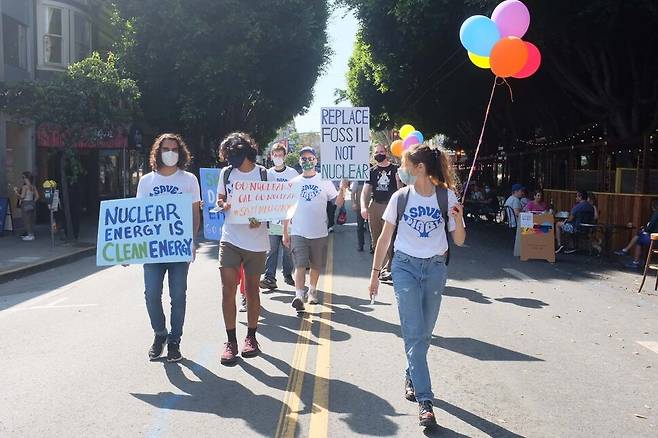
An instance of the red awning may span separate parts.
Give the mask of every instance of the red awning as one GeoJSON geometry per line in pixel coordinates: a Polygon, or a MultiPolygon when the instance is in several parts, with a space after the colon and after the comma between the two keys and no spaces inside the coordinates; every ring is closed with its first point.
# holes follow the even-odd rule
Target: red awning
{"type": "MultiPolygon", "coordinates": [[[[103,133],[103,139],[97,143],[85,142],[78,142],[74,147],[77,149],[120,149],[128,147],[128,138],[125,130],[121,129],[113,132],[103,133]]],[[[58,129],[43,125],[37,129],[37,146],[45,148],[62,148],[64,144],[61,133],[58,129]]]]}

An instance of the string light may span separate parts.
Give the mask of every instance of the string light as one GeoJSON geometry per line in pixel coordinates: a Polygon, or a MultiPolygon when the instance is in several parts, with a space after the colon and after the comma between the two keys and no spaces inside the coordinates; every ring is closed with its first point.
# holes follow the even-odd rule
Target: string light
{"type": "MultiPolygon", "coordinates": [[[[599,127],[600,123],[596,123],[591,126],[575,134],[566,137],[560,140],[556,140],[544,142],[538,142],[516,139],[516,142],[534,146],[543,146],[556,145],[570,142],[572,140],[576,140],[583,135],[586,134],[599,127]]],[[[603,139],[602,137],[599,137],[599,141],[603,139]]],[[[592,136],[592,139],[595,139],[595,136],[592,136]]],[[[584,140],[580,141],[584,143],[584,140]]]]}

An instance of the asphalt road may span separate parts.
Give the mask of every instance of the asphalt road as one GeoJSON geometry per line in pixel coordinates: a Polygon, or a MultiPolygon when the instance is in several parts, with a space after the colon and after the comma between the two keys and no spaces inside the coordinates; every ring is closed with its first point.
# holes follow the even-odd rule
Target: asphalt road
{"type": "MultiPolygon", "coordinates": [[[[383,286],[376,304],[371,306],[366,293],[371,257],[357,252],[354,226],[344,226],[334,234],[328,275],[321,278],[324,304],[310,307],[306,318],[298,318],[291,307],[292,287],[262,295],[263,310],[259,333],[263,354],[230,368],[219,366],[219,354],[225,335],[221,317],[216,245],[207,244],[191,269],[186,322],[181,349],[186,359],[177,365],[147,361],[146,353],[152,339],[143,300],[141,267],[97,269],[92,258],[0,285],[0,437],[149,436],[291,437],[424,436],[417,424],[417,407],[402,397],[404,358],[394,297],[390,286],[383,286]]],[[[586,259],[561,257],[555,266],[540,262],[521,262],[511,256],[511,240],[486,225],[469,228],[468,247],[454,251],[449,269],[449,281],[429,357],[440,430],[424,432],[429,436],[506,437],[658,437],[658,296],[633,292],[638,278],[586,259]]],[[[246,335],[245,314],[239,314],[238,338],[246,335]]]]}

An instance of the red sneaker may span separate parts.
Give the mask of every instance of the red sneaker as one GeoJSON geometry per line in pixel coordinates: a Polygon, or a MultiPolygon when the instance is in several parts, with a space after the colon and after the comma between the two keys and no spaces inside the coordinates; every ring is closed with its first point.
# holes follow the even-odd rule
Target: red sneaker
{"type": "Polygon", "coordinates": [[[220,361],[222,365],[232,365],[237,362],[238,352],[238,348],[237,343],[233,342],[226,342],[224,345],[224,350],[221,356],[221,360],[220,361]]]}
{"type": "Polygon", "coordinates": [[[244,345],[242,351],[242,356],[246,358],[255,357],[260,353],[259,345],[257,341],[255,336],[248,336],[245,338],[244,345]]]}

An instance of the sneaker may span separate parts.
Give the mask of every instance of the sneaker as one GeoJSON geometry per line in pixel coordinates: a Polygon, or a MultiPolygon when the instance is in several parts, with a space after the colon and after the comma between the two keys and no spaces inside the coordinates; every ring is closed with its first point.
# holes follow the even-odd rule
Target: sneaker
{"type": "Polygon", "coordinates": [[[292,306],[297,312],[301,312],[305,310],[303,298],[299,297],[296,296],[293,300],[292,302],[292,306]]]}
{"type": "Polygon", "coordinates": [[[332,226],[333,227],[329,227],[328,230],[329,233],[333,233],[334,231],[334,227],[332,226]]]}
{"type": "Polygon", "coordinates": [[[241,298],[239,310],[239,312],[247,312],[247,300],[246,296],[242,295],[241,298]]]}
{"type": "Polygon", "coordinates": [[[309,290],[308,293],[308,303],[313,305],[319,303],[319,300],[317,296],[317,290],[312,290],[314,291],[309,290]]]}
{"type": "Polygon", "coordinates": [[[382,271],[379,277],[380,281],[387,282],[393,281],[392,280],[392,275],[390,272],[386,271],[382,271]]]}
{"type": "Polygon", "coordinates": [[[559,254],[564,249],[564,245],[560,245],[555,252],[555,254],[559,254]]]}
{"type": "Polygon", "coordinates": [[[295,281],[291,274],[289,275],[284,277],[284,281],[287,285],[294,286],[295,286],[295,281]]]}
{"type": "Polygon", "coordinates": [[[565,250],[564,253],[567,254],[572,254],[578,251],[576,250],[578,249],[568,249],[570,250],[565,250]]]}
{"type": "Polygon", "coordinates": [[[622,249],[623,250],[615,251],[614,253],[615,255],[620,256],[628,256],[629,254],[629,252],[622,249]]]}
{"type": "Polygon", "coordinates": [[[277,284],[275,280],[274,279],[264,278],[265,279],[261,280],[259,286],[263,289],[267,289],[272,290],[277,289],[277,284]]]}
{"type": "Polygon", "coordinates": [[[232,365],[236,363],[238,355],[238,348],[237,343],[233,342],[226,342],[224,345],[224,350],[221,356],[220,363],[223,365],[232,365]]]}
{"type": "Polygon", "coordinates": [[[634,260],[630,262],[624,264],[624,267],[631,269],[639,269],[642,267],[639,261],[636,261],[634,260]]]}
{"type": "Polygon", "coordinates": [[[413,384],[410,378],[411,377],[406,376],[405,381],[404,388],[405,386],[405,399],[409,401],[416,402],[415,391],[413,384]]]}
{"type": "Polygon", "coordinates": [[[420,426],[425,427],[431,427],[437,425],[436,419],[433,412],[433,405],[431,401],[424,401],[419,403],[419,422],[420,426]]]}
{"type": "Polygon", "coordinates": [[[180,351],[180,343],[178,342],[169,342],[167,345],[168,350],[167,359],[166,357],[167,362],[176,362],[180,361],[183,357],[180,351]]]}
{"type": "Polygon", "coordinates": [[[24,237],[22,237],[22,240],[25,241],[33,241],[35,240],[35,236],[33,235],[27,235],[24,237]]]}
{"type": "Polygon", "coordinates": [[[247,336],[245,339],[242,351],[242,357],[249,358],[257,356],[260,353],[259,344],[257,341],[255,336],[247,336]]]}
{"type": "Polygon", "coordinates": [[[167,335],[155,335],[153,343],[148,352],[149,360],[155,360],[161,356],[164,348],[164,344],[166,343],[167,339],[167,335]]]}

